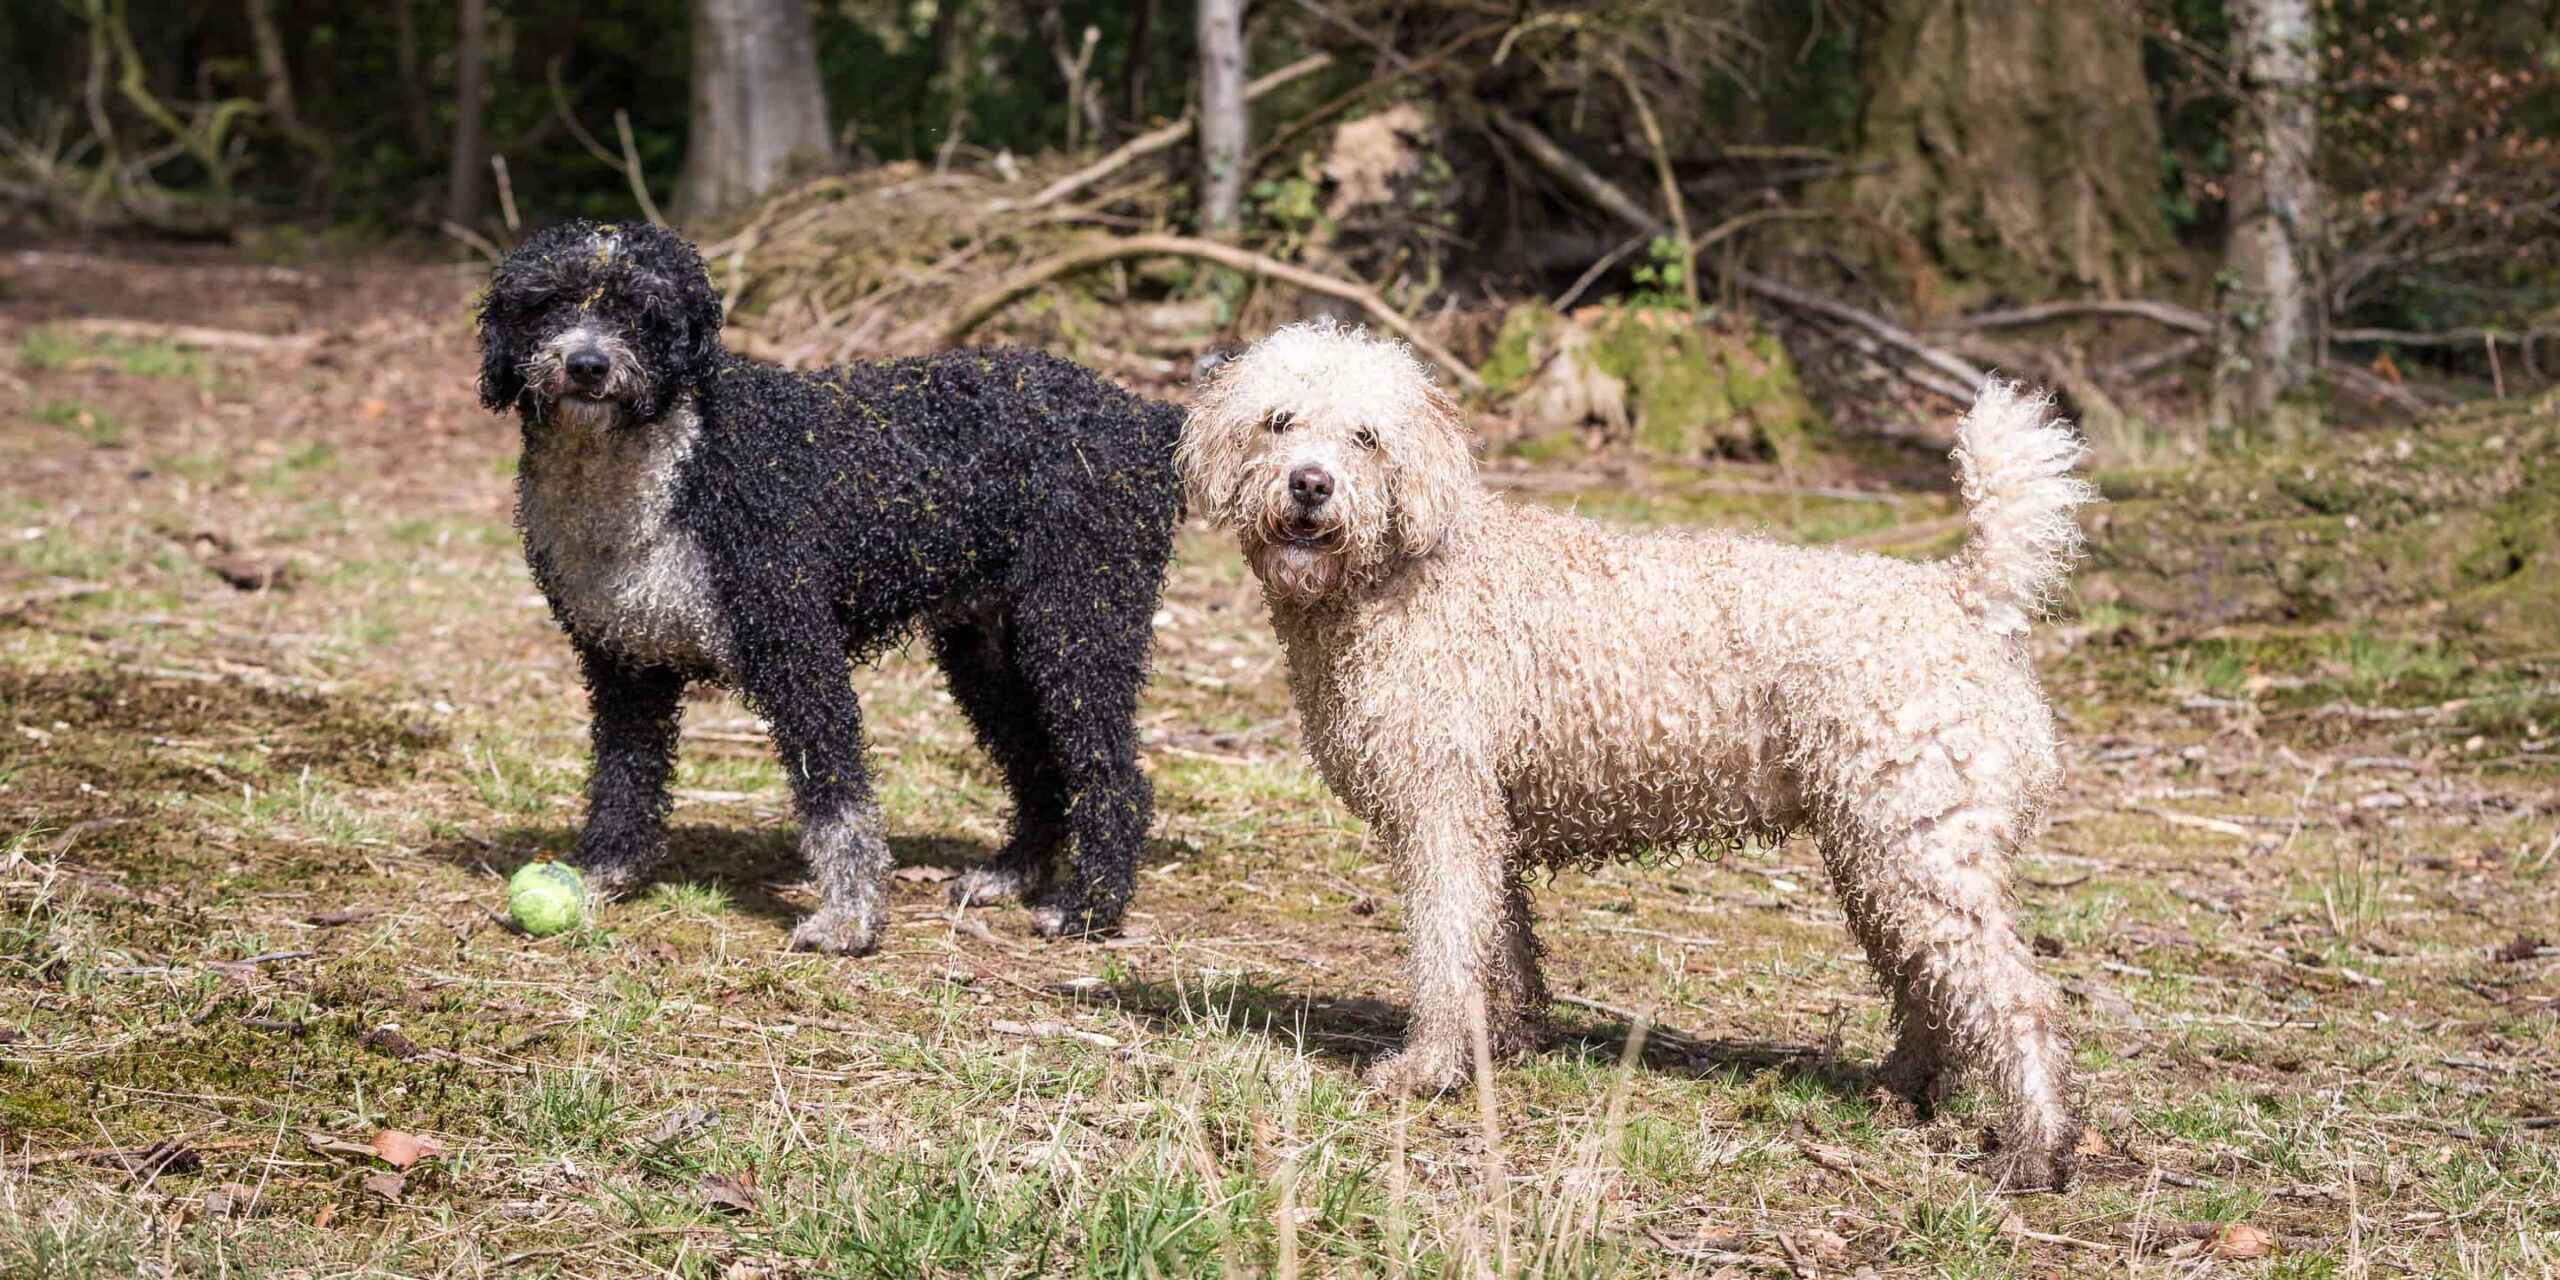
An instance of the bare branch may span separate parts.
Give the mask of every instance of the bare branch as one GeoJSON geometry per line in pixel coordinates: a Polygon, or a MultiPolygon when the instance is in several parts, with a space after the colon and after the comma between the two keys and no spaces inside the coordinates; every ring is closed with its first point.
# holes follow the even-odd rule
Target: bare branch
{"type": "Polygon", "coordinates": [[[938,344],[947,347],[959,346],[982,324],[1013,301],[1050,282],[1103,263],[1125,258],[1164,255],[1196,258],[1359,305],[1371,317],[1449,373],[1453,379],[1472,392],[1484,391],[1484,384],[1471,367],[1417,329],[1376,292],[1358,283],[1308,270],[1244,249],[1198,238],[1161,234],[1114,238],[1034,264],[966,303],[939,331],[938,344]]]}
{"type": "Polygon", "coordinates": [[[2083,315],[2144,318],[2172,329],[2189,334],[2209,334],[2214,326],[2210,316],[2173,303],[2141,300],[2089,300],[2085,301],[2060,301],[2011,309],[1978,313],[1958,318],[1945,326],[1948,330],[1965,331],[2026,326],[2083,315]]]}
{"type": "MultiPolygon", "coordinates": [[[[1135,137],[1096,162],[1060,178],[1023,201],[998,201],[989,207],[994,212],[1039,209],[1074,196],[1145,157],[1179,146],[1196,132],[1196,120],[1187,117],[1135,137]]],[[[1316,53],[1247,83],[1245,100],[1251,102],[1273,90],[1333,64],[1330,54],[1316,53]]]]}

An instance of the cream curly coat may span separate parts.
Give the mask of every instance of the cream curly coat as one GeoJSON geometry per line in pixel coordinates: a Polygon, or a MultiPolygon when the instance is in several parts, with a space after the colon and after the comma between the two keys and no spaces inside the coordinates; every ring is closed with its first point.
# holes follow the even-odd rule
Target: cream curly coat
{"type": "Polygon", "coordinates": [[[1198,510],[1239,534],[1285,646],[1308,750],[1330,786],[1379,833],[1406,901],[1412,1017],[1404,1049],[1370,1068],[1372,1082],[1405,1092],[1443,1091],[1469,1075],[1471,1010],[1484,1007],[1497,1054],[1531,1048],[1544,999],[1527,882],[1536,870],[1670,849],[1717,850],[1805,831],[1815,835],[1855,933],[1891,993],[1897,1040],[1883,1079],[1925,1104],[1955,1066],[1985,1067],[2005,1103],[1995,1173],[2016,1188],[2067,1184],[2079,1128],[2060,1003],[2015,931],[2007,883],[2012,853],[2032,836],[2058,775],[2054,724],[2021,640],[2078,548],[2073,510],[2094,492],[2069,474],[2081,447],[2041,400],[1993,382],[1961,425],[1956,455],[1972,536],[1956,559],[1919,564],[1715,532],[1620,535],[1568,515],[1510,504],[1478,484],[1458,409],[1404,347],[1321,322],[1281,329],[1220,370],[1194,404],[1178,458],[1198,510]]]}

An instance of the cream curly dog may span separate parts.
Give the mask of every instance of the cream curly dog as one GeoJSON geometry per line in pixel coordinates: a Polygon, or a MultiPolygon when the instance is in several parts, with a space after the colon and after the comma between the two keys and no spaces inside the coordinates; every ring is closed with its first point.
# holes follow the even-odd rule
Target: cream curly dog
{"type": "Polygon", "coordinates": [[[1986,1067],[2005,1104],[1993,1174],[2017,1189],[2067,1185],[2079,1131],[2063,1013],[2013,927],[2008,870],[2058,781],[2055,727],[2021,639],[2078,551],[2074,510],[2095,492],[2069,473],[2082,447],[2042,400],[1990,383],[1962,424],[1955,453],[1971,534],[1956,559],[1920,564],[1713,532],[1621,535],[1569,515],[1508,503],[1478,483],[1459,410],[1404,347],[1323,321],[1281,329],[1220,369],[1194,403],[1177,457],[1197,510],[1238,533],[1284,643],[1308,749],[1326,781],[1382,838],[1405,899],[1413,1012],[1404,1049],[1370,1068],[1373,1084],[1418,1094],[1450,1089],[1470,1074],[1470,1012],[1482,1007],[1497,1055],[1530,1049],[1544,1000],[1528,880],[1538,870],[1669,850],[1716,849],[1813,833],[1856,934],[1891,993],[1898,1038],[1882,1078],[1926,1106],[1954,1067],[1986,1067]]]}

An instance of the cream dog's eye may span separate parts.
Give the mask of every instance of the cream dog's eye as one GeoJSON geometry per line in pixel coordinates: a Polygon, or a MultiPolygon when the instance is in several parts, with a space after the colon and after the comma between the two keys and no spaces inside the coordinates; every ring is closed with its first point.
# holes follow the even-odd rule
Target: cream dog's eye
{"type": "Polygon", "coordinates": [[[1374,430],[1362,426],[1354,435],[1354,444],[1362,450],[1375,450],[1378,446],[1378,440],[1374,430]]]}
{"type": "Polygon", "coordinates": [[[1273,433],[1282,433],[1288,430],[1294,421],[1294,414],[1284,410],[1275,412],[1266,419],[1265,429],[1273,433]]]}

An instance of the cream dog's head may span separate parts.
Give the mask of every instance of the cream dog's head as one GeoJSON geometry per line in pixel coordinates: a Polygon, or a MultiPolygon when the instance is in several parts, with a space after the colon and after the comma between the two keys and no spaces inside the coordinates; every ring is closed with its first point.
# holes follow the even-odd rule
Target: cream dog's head
{"type": "Polygon", "coordinates": [[[1459,406],[1403,345],[1325,320],[1283,327],[1215,371],[1194,402],[1179,447],[1178,466],[1194,507],[1218,526],[1237,531],[1247,559],[1268,590],[1287,601],[1310,603],[1346,585],[1375,580],[1401,560],[1428,555],[1440,546],[1477,481],[1459,406]]]}

